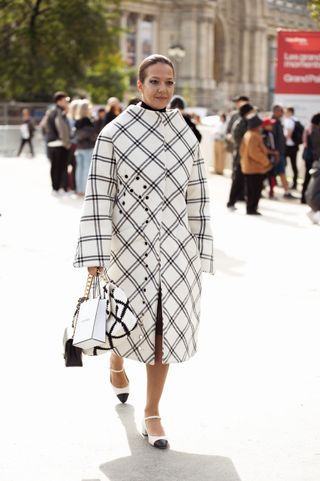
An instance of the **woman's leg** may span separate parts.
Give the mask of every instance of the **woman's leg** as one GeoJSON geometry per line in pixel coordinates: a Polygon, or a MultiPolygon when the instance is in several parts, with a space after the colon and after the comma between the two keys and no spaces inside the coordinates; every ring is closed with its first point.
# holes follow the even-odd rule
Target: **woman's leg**
{"type": "MultiPolygon", "coordinates": [[[[169,364],[163,364],[160,362],[156,362],[156,364],[146,366],[147,372],[147,397],[145,411],[145,417],[152,416],[159,416],[159,405],[165,383],[169,367],[169,364]]],[[[158,436],[164,435],[165,433],[162,427],[160,419],[153,419],[146,421],[147,430],[149,435],[153,435],[158,436]]]]}
{"type": "MultiPolygon", "coordinates": [[[[159,416],[159,405],[166,379],[169,367],[169,364],[162,364],[162,360],[163,338],[162,334],[156,334],[155,343],[155,365],[146,365],[147,373],[147,396],[145,410],[145,417],[154,416],[159,416]]],[[[146,421],[148,433],[151,435],[164,435],[165,433],[162,427],[160,419],[154,419],[146,421]]],[[[160,310],[162,310],[161,303],[161,299],[159,302],[160,310]]]]}
{"type": "Polygon", "coordinates": [[[20,155],[22,151],[26,141],[25,139],[21,139],[21,141],[18,153],[17,152],[17,156],[21,156],[20,155]]]}
{"type": "MultiPolygon", "coordinates": [[[[124,371],[122,372],[114,372],[110,371],[110,374],[111,382],[114,387],[121,388],[125,387],[128,385],[128,381],[124,371]]],[[[117,371],[121,371],[123,368],[124,363],[124,359],[122,357],[118,356],[114,353],[112,353],[110,359],[110,368],[117,371]]]]}

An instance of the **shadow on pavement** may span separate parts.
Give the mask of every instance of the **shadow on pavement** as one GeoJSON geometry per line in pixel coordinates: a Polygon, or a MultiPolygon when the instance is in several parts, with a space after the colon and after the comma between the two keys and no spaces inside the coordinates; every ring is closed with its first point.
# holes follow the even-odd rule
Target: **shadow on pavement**
{"type": "Polygon", "coordinates": [[[121,458],[105,463],[99,467],[109,481],[211,481],[215,480],[224,481],[241,481],[231,460],[226,457],[183,453],[169,449],[162,451],[150,446],[137,430],[134,418],[134,410],[133,406],[127,405],[118,405],[116,408],[120,419],[126,431],[129,445],[131,452],[131,456],[121,458]]]}
{"type": "Polygon", "coordinates": [[[228,276],[241,277],[244,275],[238,271],[244,266],[245,262],[243,261],[227,255],[221,250],[214,248],[215,260],[215,264],[216,270],[221,272],[228,276]]]}

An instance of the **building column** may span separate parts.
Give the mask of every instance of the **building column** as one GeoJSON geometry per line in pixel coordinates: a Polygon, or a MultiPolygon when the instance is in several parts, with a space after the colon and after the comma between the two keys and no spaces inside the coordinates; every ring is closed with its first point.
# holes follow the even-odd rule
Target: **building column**
{"type": "MultiPolygon", "coordinates": [[[[124,34],[120,36],[120,50],[123,58],[126,58],[127,51],[126,50],[126,35],[124,32],[124,34]]],[[[125,30],[127,27],[128,12],[123,12],[120,23],[121,29],[125,30]]]]}
{"type": "Polygon", "coordinates": [[[250,66],[249,62],[250,58],[250,41],[251,33],[248,28],[249,27],[245,27],[243,34],[242,56],[242,83],[244,84],[248,84],[249,82],[250,70],[250,66]]]}
{"type": "Polygon", "coordinates": [[[266,29],[262,29],[261,32],[261,70],[260,81],[263,87],[267,87],[268,81],[268,42],[267,33],[266,29]]]}
{"type": "Polygon", "coordinates": [[[136,63],[137,67],[142,61],[142,52],[141,45],[142,47],[141,32],[141,27],[142,15],[140,14],[138,14],[137,19],[137,27],[136,46],[136,63]]]}

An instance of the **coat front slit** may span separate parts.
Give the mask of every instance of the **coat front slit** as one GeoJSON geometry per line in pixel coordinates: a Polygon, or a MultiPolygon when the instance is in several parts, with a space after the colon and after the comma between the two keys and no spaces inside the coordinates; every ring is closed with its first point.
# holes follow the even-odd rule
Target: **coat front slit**
{"type": "Polygon", "coordinates": [[[204,163],[197,140],[178,110],[169,110],[165,112],[147,110],[138,105],[132,105],[104,128],[97,139],[90,169],[80,226],[80,233],[74,265],[78,267],[91,266],[105,266],[111,280],[124,290],[139,321],[138,327],[126,341],[115,351],[118,355],[150,364],[155,362],[155,342],[159,293],[161,287],[163,341],[163,363],[186,362],[196,351],[200,317],[201,280],[202,272],[213,273],[213,244],[210,221],[209,196],[204,163]]]}

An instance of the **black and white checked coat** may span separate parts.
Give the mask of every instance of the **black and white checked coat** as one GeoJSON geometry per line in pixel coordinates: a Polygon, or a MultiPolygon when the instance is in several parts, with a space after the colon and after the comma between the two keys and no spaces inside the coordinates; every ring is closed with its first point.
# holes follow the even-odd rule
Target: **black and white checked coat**
{"type": "Polygon", "coordinates": [[[165,112],[147,110],[138,105],[132,105],[104,128],[97,139],[93,154],[80,226],[80,233],[74,265],[78,267],[89,266],[105,266],[112,281],[125,291],[139,320],[139,326],[119,349],[115,350],[116,354],[150,364],[154,364],[155,342],[155,330],[159,288],[162,292],[163,326],[163,363],[184,362],[196,352],[200,311],[201,279],[202,271],[213,273],[213,243],[210,225],[209,198],[204,161],[201,155],[198,142],[178,110],[169,110],[165,112]]]}

